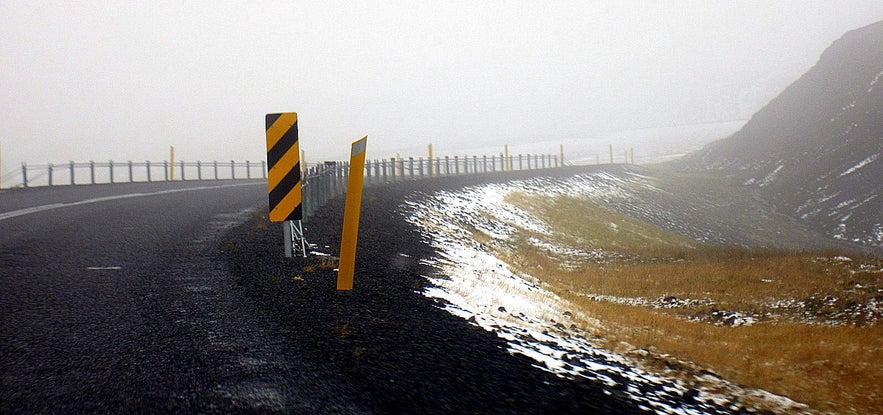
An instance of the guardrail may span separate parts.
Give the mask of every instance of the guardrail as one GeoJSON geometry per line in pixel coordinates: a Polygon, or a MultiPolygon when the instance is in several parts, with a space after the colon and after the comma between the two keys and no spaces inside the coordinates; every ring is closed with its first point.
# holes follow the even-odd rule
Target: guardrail
{"type": "MultiPolygon", "coordinates": [[[[442,176],[465,175],[509,171],[534,170],[561,167],[563,163],[556,155],[511,155],[507,158],[503,154],[491,156],[446,156],[429,159],[419,158],[393,158],[365,161],[365,186],[442,176]]],[[[328,161],[306,170],[302,183],[302,204],[304,221],[324,206],[328,201],[345,193],[348,180],[349,162],[328,161]]]]}
{"type": "MultiPolygon", "coordinates": [[[[74,162],[39,165],[21,164],[21,187],[77,185],[195,180],[267,179],[267,161],[253,162],[231,162],[178,161],[171,165],[168,161],[120,162],[74,162]]],[[[507,171],[534,170],[559,167],[563,164],[556,155],[511,155],[507,157],[501,154],[489,156],[445,156],[430,158],[417,157],[380,159],[365,161],[365,186],[442,176],[466,175],[507,171]]],[[[303,215],[306,220],[325,205],[330,199],[345,194],[349,172],[349,162],[326,161],[304,169],[302,181],[302,197],[303,215]]]]}
{"type": "Polygon", "coordinates": [[[179,161],[172,165],[167,161],[153,162],[149,161],[139,162],[128,161],[124,162],[109,161],[105,162],[71,162],[61,164],[31,165],[21,163],[21,187],[96,184],[144,182],[156,182],[178,180],[220,180],[266,178],[266,161],[254,162],[249,161],[239,162],[232,160],[228,162],[179,161]]]}

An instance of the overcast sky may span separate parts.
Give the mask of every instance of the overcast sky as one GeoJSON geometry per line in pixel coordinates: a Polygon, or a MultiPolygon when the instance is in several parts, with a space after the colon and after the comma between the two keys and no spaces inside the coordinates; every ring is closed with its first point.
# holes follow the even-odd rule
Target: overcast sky
{"type": "Polygon", "coordinates": [[[0,145],[4,173],[24,162],[167,159],[169,145],[175,145],[179,160],[260,160],[265,157],[264,115],[271,112],[298,111],[301,145],[310,160],[347,158],[349,142],[369,134],[368,156],[417,155],[431,141],[438,153],[453,153],[464,147],[538,140],[573,140],[602,131],[746,118],[813,65],[825,48],[847,31],[883,19],[883,0],[817,1],[445,1],[346,1],[304,2],[52,2],[0,1],[0,145]]]}

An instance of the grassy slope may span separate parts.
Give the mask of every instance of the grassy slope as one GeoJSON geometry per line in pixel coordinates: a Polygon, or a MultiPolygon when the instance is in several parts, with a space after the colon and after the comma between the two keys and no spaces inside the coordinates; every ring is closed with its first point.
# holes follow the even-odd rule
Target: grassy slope
{"type": "MultiPolygon", "coordinates": [[[[631,349],[645,349],[690,361],[743,385],[782,394],[817,409],[839,413],[873,413],[883,406],[883,397],[878,390],[883,381],[883,371],[878,364],[883,360],[883,329],[864,313],[850,312],[861,306],[880,301],[881,281],[881,259],[866,257],[849,262],[830,259],[840,254],[711,247],[584,199],[561,197],[551,200],[520,193],[509,195],[507,201],[539,217],[548,219],[553,235],[539,235],[523,231],[514,244],[499,253],[516,268],[546,280],[552,290],[589,315],[604,322],[603,328],[591,327],[610,347],[626,353],[631,349]],[[594,260],[573,261],[534,243],[538,241],[572,249],[605,253],[594,260]],[[746,326],[730,326],[720,317],[734,314],[753,316],[757,322],[746,326]],[[652,300],[668,298],[671,306],[653,306],[652,300]]],[[[685,192],[724,192],[713,179],[691,178],[692,186],[671,178],[661,186],[674,194],[685,192]],[[691,186],[679,190],[674,186],[691,186]]],[[[775,238],[776,231],[758,230],[763,238],[775,238]]],[[[738,222],[743,219],[729,215],[722,220],[738,222]]]]}

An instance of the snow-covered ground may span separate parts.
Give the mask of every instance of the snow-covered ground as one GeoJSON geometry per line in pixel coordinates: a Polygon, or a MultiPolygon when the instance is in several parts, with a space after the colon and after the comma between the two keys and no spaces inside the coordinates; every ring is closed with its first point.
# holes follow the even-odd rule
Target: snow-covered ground
{"type": "MultiPolygon", "coordinates": [[[[604,350],[592,342],[591,326],[584,331],[576,326],[577,321],[601,327],[606,323],[585,315],[580,315],[563,299],[550,292],[538,278],[513,270],[504,262],[493,255],[493,249],[475,240],[472,229],[492,238],[488,244],[504,244],[520,228],[543,234],[549,229],[543,221],[505,202],[504,198],[511,190],[551,195],[563,194],[609,200],[627,197],[629,184],[646,183],[646,178],[634,173],[612,174],[599,172],[566,179],[537,178],[501,184],[491,184],[416,198],[403,206],[409,221],[417,225],[426,239],[436,250],[438,256],[426,261],[437,271],[427,277],[433,285],[423,294],[446,301],[446,310],[496,334],[507,341],[511,351],[536,359],[538,367],[566,377],[583,377],[603,383],[611,394],[625,394],[645,408],[661,414],[696,414],[737,412],[758,407],[775,408],[783,413],[812,413],[806,406],[764,391],[745,389],[706,372],[686,377],[682,374],[645,370],[638,359],[604,350]]],[[[605,252],[588,251],[574,253],[591,258],[603,257],[605,252]]]]}

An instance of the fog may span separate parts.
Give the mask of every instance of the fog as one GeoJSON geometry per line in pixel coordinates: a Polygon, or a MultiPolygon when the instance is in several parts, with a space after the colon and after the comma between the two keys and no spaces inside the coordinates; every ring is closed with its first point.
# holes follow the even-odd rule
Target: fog
{"type": "Polygon", "coordinates": [[[350,142],[369,134],[368,158],[422,154],[430,142],[437,153],[462,153],[470,149],[544,142],[580,146],[579,140],[622,130],[744,120],[812,66],[825,48],[847,31],[883,19],[883,3],[878,0],[822,1],[720,1],[428,2],[395,1],[347,2],[166,2],[54,3],[39,5],[13,1],[0,3],[0,158],[4,175],[20,164],[96,160],[164,160],[172,144],[180,160],[260,160],[265,157],[264,114],[273,112],[298,111],[301,145],[310,161],[346,158],[350,142]]]}

